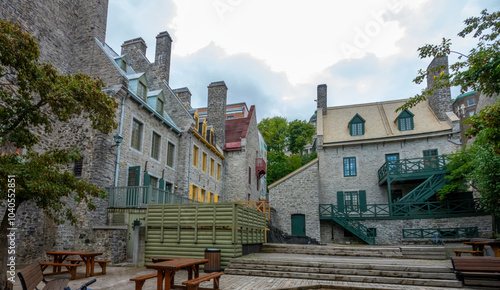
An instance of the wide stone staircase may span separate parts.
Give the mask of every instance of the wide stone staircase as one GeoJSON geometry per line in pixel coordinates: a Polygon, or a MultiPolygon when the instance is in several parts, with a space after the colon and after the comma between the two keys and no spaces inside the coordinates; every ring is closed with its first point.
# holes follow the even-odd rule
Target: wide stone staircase
{"type": "MultiPolygon", "coordinates": [[[[327,246],[264,244],[262,252],[238,258],[232,259],[224,274],[254,276],[261,276],[277,278],[312,279],[318,280],[352,282],[357,285],[367,285],[365,289],[394,289],[395,285],[400,285],[402,290],[407,286],[435,287],[462,288],[461,282],[456,279],[449,260],[425,259],[417,259],[405,258],[405,252],[421,258],[426,255],[424,250],[409,251],[403,250],[399,247],[369,246],[327,246]]],[[[432,250],[428,252],[430,256],[434,255],[432,250]]],[[[431,249],[436,247],[417,247],[431,249]]],[[[441,252],[440,257],[444,257],[441,252]]]]}

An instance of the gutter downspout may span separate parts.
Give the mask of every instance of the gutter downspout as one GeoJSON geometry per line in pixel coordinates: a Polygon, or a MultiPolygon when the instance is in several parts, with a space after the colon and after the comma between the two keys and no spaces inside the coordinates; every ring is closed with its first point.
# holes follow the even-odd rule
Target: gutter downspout
{"type": "MultiPolygon", "coordinates": [[[[115,174],[114,187],[116,187],[118,186],[119,166],[120,154],[121,148],[121,144],[123,143],[121,143],[118,145],[116,162],[115,169],[115,174]]],[[[122,136],[123,126],[124,112],[125,106],[125,102],[126,98],[128,95],[128,93],[126,93],[123,98],[122,100],[121,109],[121,114],[119,126],[119,135],[122,136]]]]}

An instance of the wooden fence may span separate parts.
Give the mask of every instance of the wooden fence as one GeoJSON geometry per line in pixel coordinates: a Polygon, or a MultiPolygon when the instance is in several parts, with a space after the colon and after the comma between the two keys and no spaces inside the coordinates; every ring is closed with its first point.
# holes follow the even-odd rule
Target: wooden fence
{"type": "Polygon", "coordinates": [[[231,258],[242,256],[242,246],[248,244],[263,244],[265,239],[266,219],[264,214],[240,204],[239,203],[222,203],[176,204],[148,205],[146,220],[146,246],[145,253],[147,261],[151,257],[158,256],[203,258],[205,249],[208,248],[221,250],[221,265],[223,269],[231,258]]]}

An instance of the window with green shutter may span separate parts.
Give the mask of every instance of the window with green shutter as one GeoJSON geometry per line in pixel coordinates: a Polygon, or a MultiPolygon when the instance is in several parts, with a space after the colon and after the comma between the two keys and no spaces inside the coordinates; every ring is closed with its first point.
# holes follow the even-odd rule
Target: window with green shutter
{"type": "Polygon", "coordinates": [[[349,123],[350,135],[353,136],[359,136],[364,135],[365,131],[365,120],[358,114],[357,113],[349,123]]]}

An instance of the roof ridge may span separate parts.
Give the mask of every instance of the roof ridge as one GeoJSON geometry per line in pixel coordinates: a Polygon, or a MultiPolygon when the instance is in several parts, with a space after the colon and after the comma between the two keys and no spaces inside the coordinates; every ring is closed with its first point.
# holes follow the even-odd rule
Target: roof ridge
{"type": "Polygon", "coordinates": [[[288,174],[282,178],[276,181],[270,185],[269,184],[268,189],[271,189],[271,187],[274,187],[292,177],[306,169],[318,162],[319,158],[315,158],[315,159],[304,165],[300,167],[292,172],[288,174]]]}

